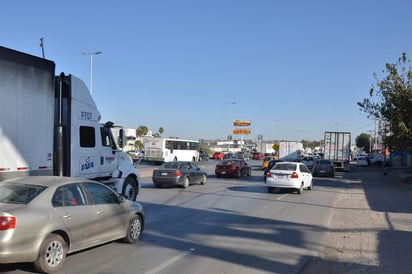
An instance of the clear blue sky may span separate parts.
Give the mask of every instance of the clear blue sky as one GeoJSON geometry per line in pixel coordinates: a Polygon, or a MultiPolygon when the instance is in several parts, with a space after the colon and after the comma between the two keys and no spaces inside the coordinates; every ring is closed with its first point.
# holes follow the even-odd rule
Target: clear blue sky
{"type": "Polygon", "coordinates": [[[0,45],[41,57],[40,38],[44,38],[45,56],[56,63],[56,74],[61,72],[70,73],[82,79],[89,85],[90,73],[90,57],[80,53],[100,51],[104,53],[93,58],[93,96],[105,121],[110,120],[128,127],[147,126],[155,132],[162,126],[165,130],[164,135],[198,139],[225,138],[234,119],[250,120],[252,133],[244,138],[256,139],[260,133],[265,140],[277,139],[294,140],[321,140],[325,130],[351,131],[353,138],[363,132],[367,133],[374,129],[373,123],[359,109],[356,103],[369,95],[370,86],[375,83],[373,73],[380,73],[388,62],[394,64],[404,51],[412,56],[412,1],[404,0],[278,1],[274,0],[198,0],[52,1],[13,0],[1,2],[0,45]]]}

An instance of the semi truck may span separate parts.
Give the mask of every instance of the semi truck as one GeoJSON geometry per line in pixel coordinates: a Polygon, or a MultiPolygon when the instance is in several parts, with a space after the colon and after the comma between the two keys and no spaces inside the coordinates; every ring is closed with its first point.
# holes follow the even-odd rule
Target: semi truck
{"type": "Polygon", "coordinates": [[[350,171],[351,139],[351,132],[343,132],[325,131],[324,134],[324,159],[331,160],[334,164],[336,170],[345,171],[350,171]]]}
{"type": "Polygon", "coordinates": [[[284,161],[300,161],[302,158],[304,154],[303,144],[297,141],[280,141],[279,144],[279,159],[283,160],[284,161]]]}
{"type": "Polygon", "coordinates": [[[104,183],[131,200],[136,200],[140,187],[140,174],[134,166],[131,157],[120,149],[124,141],[124,135],[120,129],[118,137],[113,135],[114,124],[110,122],[100,123],[101,115],[88,89],[82,80],[70,74],[55,75],[55,62],[0,46],[0,181],[14,177],[44,175],[75,177],[91,179],[104,183]],[[116,146],[115,137],[120,145],[116,146]]]}

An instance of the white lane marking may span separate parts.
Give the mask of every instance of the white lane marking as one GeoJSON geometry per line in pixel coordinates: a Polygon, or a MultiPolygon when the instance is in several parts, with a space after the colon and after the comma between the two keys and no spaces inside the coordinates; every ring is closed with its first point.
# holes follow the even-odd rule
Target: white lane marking
{"type": "Polygon", "coordinates": [[[173,257],[165,262],[145,273],[146,274],[155,274],[163,270],[169,266],[182,259],[186,256],[188,255],[196,249],[191,248],[189,251],[183,252],[178,255],[174,257],[173,257]]]}

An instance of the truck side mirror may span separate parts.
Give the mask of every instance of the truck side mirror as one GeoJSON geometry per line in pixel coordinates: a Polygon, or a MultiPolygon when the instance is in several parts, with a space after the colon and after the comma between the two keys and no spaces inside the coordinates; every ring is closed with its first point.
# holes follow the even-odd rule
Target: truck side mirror
{"type": "Polygon", "coordinates": [[[124,130],[122,127],[119,131],[118,142],[120,148],[123,148],[124,146],[124,130]]]}

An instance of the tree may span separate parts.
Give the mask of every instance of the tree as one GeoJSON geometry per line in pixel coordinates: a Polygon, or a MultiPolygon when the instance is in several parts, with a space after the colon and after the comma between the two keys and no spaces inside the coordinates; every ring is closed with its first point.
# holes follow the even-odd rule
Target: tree
{"type": "Polygon", "coordinates": [[[362,133],[358,136],[357,136],[355,140],[356,146],[357,147],[368,153],[370,152],[370,147],[371,141],[370,143],[371,135],[364,133],[362,133]]]}
{"type": "Polygon", "coordinates": [[[139,126],[136,130],[136,135],[140,137],[147,135],[148,131],[148,127],[146,126],[139,126]]]}
{"type": "Polygon", "coordinates": [[[161,127],[159,129],[159,135],[162,135],[164,133],[164,129],[165,128],[161,127]]]}
{"type": "Polygon", "coordinates": [[[135,149],[139,151],[143,149],[144,148],[144,144],[139,140],[137,140],[134,145],[135,145],[135,149]]]}
{"type": "Polygon", "coordinates": [[[385,144],[390,148],[396,150],[405,150],[412,153],[412,76],[411,63],[406,54],[404,52],[395,64],[386,63],[386,68],[381,72],[387,75],[381,80],[379,80],[377,74],[374,73],[376,84],[371,87],[369,94],[369,98],[365,98],[362,102],[357,103],[361,110],[368,114],[368,118],[380,120],[388,128],[384,131],[387,136],[382,136],[385,144]]]}

